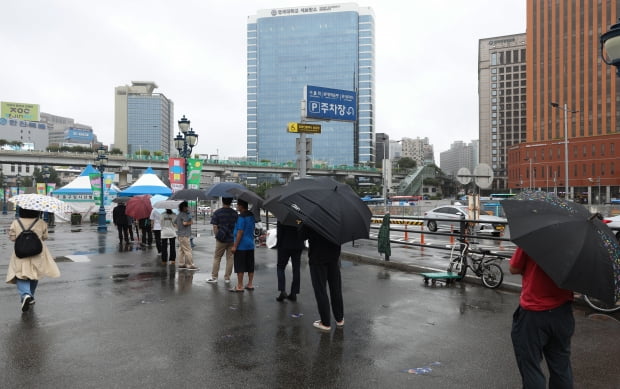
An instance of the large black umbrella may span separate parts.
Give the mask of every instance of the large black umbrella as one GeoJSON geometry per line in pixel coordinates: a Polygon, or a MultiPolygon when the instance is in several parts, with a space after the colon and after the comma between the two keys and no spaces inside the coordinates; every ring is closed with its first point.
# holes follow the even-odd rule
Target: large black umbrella
{"type": "Polygon", "coordinates": [[[184,189],[177,191],[172,194],[169,199],[172,200],[184,200],[189,201],[204,200],[208,200],[210,199],[204,190],[196,189],[184,189]]]}
{"type": "Polygon", "coordinates": [[[240,184],[232,182],[220,182],[222,183],[217,183],[213,185],[206,190],[206,195],[211,198],[226,197],[234,197],[234,195],[228,191],[232,189],[247,190],[247,188],[240,184]]]}
{"type": "Polygon", "coordinates": [[[510,239],[525,251],[559,287],[579,292],[602,300],[612,304],[620,298],[620,247],[613,233],[597,216],[592,214],[582,205],[559,198],[553,194],[542,192],[524,192],[513,199],[501,201],[506,213],[510,230],[510,239]]]}
{"type": "Polygon", "coordinates": [[[368,238],[372,213],[366,205],[348,185],[339,183],[329,178],[305,178],[294,181],[286,186],[277,188],[269,192],[268,199],[263,203],[264,208],[272,212],[280,222],[287,224],[302,224],[311,228],[329,240],[337,244],[341,244],[355,239],[368,238]]]}
{"type": "Polygon", "coordinates": [[[260,196],[248,189],[244,188],[230,188],[227,192],[233,197],[237,199],[243,200],[257,207],[261,207],[264,200],[260,196]]]}

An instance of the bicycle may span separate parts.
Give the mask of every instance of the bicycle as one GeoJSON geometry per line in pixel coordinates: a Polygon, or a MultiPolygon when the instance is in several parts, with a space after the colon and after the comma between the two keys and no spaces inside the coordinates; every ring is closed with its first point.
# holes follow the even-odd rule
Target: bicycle
{"type": "Polygon", "coordinates": [[[497,288],[502,284],[504,276],[504,272],[496,262],[503,259],[499,256],[491,255],[491,250],[482,250],[475,252],[470,251],[470,243],[463,238],[459,238],[461,249],[455,255],[456,244],[452,249],[450,257],[450,263],[447,269],[448,273],[455,273],[460,277],[457,279],[462,279],[466,274],[468,268],[472,270],[476,276],[480,277],[484,286],[491,289],[497,288]]]}
{"type": "Polygon", "coordinates": [[[606,313],[610,313],[620,311],[620,301],[616,301],[615,304],[610,304],[595,298],[587,296],[588,295],[582,294],[583,298],[590,307],[597,311],[606,313]]]}

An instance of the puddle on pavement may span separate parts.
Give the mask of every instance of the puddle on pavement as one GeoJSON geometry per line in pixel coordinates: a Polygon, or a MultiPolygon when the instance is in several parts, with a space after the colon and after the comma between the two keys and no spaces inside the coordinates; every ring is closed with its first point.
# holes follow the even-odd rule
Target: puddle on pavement
{"type": "Polygon", "coordinates": [[[124,273],[120,273],[112,275],[112,279],[117,282],[128,281],[146,281],[160,278],[169,276],[168,275],[167,271],[163,271],[145,272],[141,272],[136,274],[124,273]]]}

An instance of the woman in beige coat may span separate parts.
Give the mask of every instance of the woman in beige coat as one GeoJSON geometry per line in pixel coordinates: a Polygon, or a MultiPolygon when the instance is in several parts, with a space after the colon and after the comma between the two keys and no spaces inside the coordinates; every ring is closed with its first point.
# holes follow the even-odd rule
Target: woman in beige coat
{"type": "MultiPolygon", "coordinates": [[[[31,229],[41,238],[43,249],[41,253],[32,257],[22,258],[18,258],[13,251],[8,268],[6,283],[16,284],[21,298],[21,306],[22,312],[26,312],[34,302],[34,295],[39,279],[45,276],[52,277],[60,277],[60,272],[51,253],[44,242],[48,237],[48,229],[47,225],[43,220],[39,219],[31,229]]],[[[24,228],[28,228],[38,217],[41,212],[19,208],[19,215],[24,228]]],[[[14,242],[22,229],[17,220],[14,220],[9,229],[9,239],[14,242]]]]}

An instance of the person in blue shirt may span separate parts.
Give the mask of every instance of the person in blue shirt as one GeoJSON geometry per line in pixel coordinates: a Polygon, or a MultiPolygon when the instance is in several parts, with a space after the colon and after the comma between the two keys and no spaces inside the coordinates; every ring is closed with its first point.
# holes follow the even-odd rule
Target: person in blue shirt
{"type": "Polygon", "coordinates": [[[234,256],[234,270],[237,275],[237,286],[229,290],[232,292],[243,292],[244,288],[243,281],[244,273],[248,272],[248,282],[245,286],[245,290],[254,290],[253,281],[255,260],[254,255],[255,244],[254,241],[254,235],[255,221],[254,214],[248,210],[248,203],[240,198],[237,202],[237,208],[239,215],[233,233],[234,239],[234,243],[231,250],[234,256]]]}

